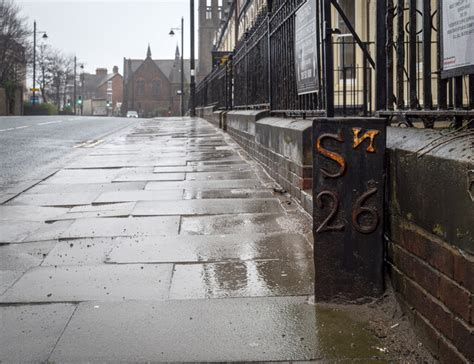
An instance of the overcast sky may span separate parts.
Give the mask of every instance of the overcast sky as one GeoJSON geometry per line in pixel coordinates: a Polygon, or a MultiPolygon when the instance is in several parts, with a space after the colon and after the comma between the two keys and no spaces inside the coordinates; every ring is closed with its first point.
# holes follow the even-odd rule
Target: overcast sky
{"type": "MultiPolygon", "coordinates": [[[[105,0],[98,1],[90,0],[14,0],[21,6],[23,15],[27,17],[32,28],[36,19],[38,31],[47,31],[48,36],[47,43],[67,54],[76,55],[79,63],[84,63],[86,71],[93,72],[99,67],[107,67],[110,73],[113,66],[117,65],[122,73],[124,57],[144,59],[149,42],[154,59],[173,59],[177,43],[181,48],[181,36],[178,31],[174,37],[169,36],[170,27],[180,27],[182,15],[185,19],[185,58],[189,58],[189,0],[133,0],[129,1],[105,0]]],[[[194,2],[197,11],[198,1],[194,2]]],[[[196,31],[198,24],[196,15],[196,31]]]]}

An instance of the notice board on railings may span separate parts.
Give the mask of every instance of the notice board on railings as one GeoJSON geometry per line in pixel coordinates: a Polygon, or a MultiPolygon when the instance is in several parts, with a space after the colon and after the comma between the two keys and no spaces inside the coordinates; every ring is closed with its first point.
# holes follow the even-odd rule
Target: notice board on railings
{"type": "Polygon", "coordinates": [[[442,78],[448,78],[470,74],[474,74],[474,0],[442,0],[442,48],[442,78]]]}
{"type": "Polygon", "coordinates": [[[297,89],[298,95],[300,95],[317,92],[319,84],[319,75],[318,71],[319,67],[317,47],[316,30],[317,22],[316,24],[317,0],[308,0],[301,6],[296,13],[295,26],[295,61],[297,89]]]}

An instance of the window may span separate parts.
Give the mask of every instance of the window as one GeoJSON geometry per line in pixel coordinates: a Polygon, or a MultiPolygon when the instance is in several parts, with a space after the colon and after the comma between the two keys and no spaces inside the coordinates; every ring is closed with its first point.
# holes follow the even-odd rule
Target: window
{"type": "Polygon", "coordinates": [[[138,80],[137,83],[137,95],[140,96],[144,96],[145,94],[145,81],[143,80],[138,80]]]}
{"type": "MultiPolygon", "coordinates": [[[[340,80],[350,80],[355,78],[355,46],[354,39],[343,19],[339,15],[338,20],[338,27],[341,32],[338,38],[337,42],[339,45],[339,54],[340,80]]],[[[353,28],[356,28],[355,19],[356,19],[355,12],[355,0],[338,0],[341,7],[353,28]]]]}
{"type": "Polygon", "coordinates": [[[112,81],[108,81],[107,84],[107,89],[110,90],[112,89],[112,81]]]}
{"type": "Polygon", "coordinates": [[[155,96],[159,96],[161,83],[160,84],[160,80],[153,80],[152,85],[152,95],[155,96]]]}

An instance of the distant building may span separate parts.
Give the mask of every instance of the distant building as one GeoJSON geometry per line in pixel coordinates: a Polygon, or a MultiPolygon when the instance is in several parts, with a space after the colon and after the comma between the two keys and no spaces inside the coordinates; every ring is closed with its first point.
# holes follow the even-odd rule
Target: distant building
{"type": "MultiPolygon", "coordinates": [[[[167,116],[177,116],[181,115],[181,97],[178,93],[181,88],[181,59],[179,49],[177,46],[174,60],[153,60],[150,47],[148,46],[146,59],[142,60],[130,59],[124,58],[124,101],[122,109],[123,116],[129,111],[137,111],[141,117],[167,116]]],[[[190,74],[190,64],[189,60],[184,60],[184,89],[185,95],[183,101],[187,111],[187,102],[189,94],[188,89],[190,74]]]]}
{"type": "Polygon", "coordinates": [[[117,66],[114,66],[113,71],[110,75],[106,68],[97,68],[95,74],[83,73],[81,76],[81,86],[78,90],[78,95],[82,96],[83,101],[88,100],[106,100],[110,111],[114,114],[120,113],[119,109],[123,103],[123,77],[119,74],[119,70],[117,66]]]}
{"type": "MultiPolygon", "coordinates": [[[[216,36],[221,27],[223,22],[227,19],[233,0],[199,0],[198,19],[199,32],[198,35],[199,50],[197,74],[197,81],[200,81],[212,71],[212,52],[214,50],[216,36]]],[[[242,3],[246,1],[240,0],[242,3]]]]}

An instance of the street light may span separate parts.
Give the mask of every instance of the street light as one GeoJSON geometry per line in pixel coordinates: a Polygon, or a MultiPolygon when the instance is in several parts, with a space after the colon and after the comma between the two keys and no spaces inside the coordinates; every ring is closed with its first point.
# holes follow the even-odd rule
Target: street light
{"type": "Polygon", "coordinates": [[[181,116],[184,116],[185,112],[184,107],[184,98],[185,94],[184,89],[184,17],[182,17],[181,22],[181,27],[179,28],[171,28],[169,35],[174,37],[175,33],[175,29],[177,31],[181,31],[181,84],[180,88],[181,88],[180,92],[181,100],[181,116]]]}
{"type": "Polygon", "coordinates": [[[81,117],[84,113],[84,85],[86,82],[84,74],[84,64],[81,64],[81,95],[79,100],[80,100],[81,113],[81,117]]]}
{"type": "Polygon", "coordinates": [[[34,21],[34,34],[33,55],[33,100],[32,104],[35,105],[36,103],[36,38],[37,34],[43,34],[42,37],[43,39],[47,39],[48,37],[46,32],[41,31],[37,31],[36,21],[34,21]]]}
{"type": "Polygon", "coordinates": [[[194,23],[195,19],[194,6],[194,0],[190,0],[190,41],[191,45],[190,64],[190,113],[191,117],[196,117],[195,106],[195,46],[194,23]]]}

